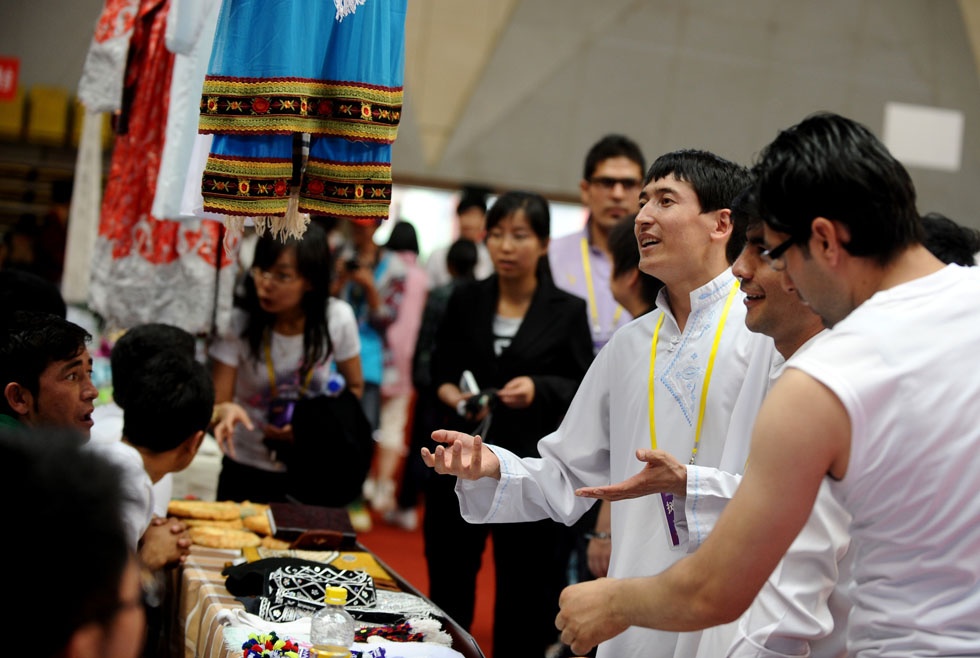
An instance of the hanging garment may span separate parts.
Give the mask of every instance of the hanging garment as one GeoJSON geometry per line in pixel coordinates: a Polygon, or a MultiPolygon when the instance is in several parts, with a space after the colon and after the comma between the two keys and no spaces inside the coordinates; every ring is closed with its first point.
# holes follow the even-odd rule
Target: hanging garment
{"type": "Polygon", "coordinates": [[[166,27],[166,47],[175,54],[164,145],[152,211],[153,216],[174,219],[197,218],[194,214],[182,214],[181,209],[185,180],[191,161],[198,124],[200,98],[221,5],[220,0],[171,0],[166,27]]]}
{"type": "Polygon", "coordinates": [[[118,125],[121,131],[115,142],[95,250],[89,298],[91,308],[102,316],[109,328],[125,328],[150,321],[173,324],[193,333],[204,333],[227,325],[230,313],[234,255],[221,249],[223,226],[218,222],[203,220],[187,223],[154,217],[151,213],[164,138],[174,56],[165,49],[164,38],[169,0],[141,0],[131,42],[124,86],[124,101],[118,125]]]}
{"type": "Polygon", "coordinates": [[[401,117],[406,0],[328,3],[321,0],[228,0],[223,4],[201,99],[200,133],[214,135],[201,182],[204,211],[233,216],[286,217],[294,174],[294,134],[310,134],[309,156],[298,184],[298,212],[375,222],[387,218],[391,195],[391,146],[401,117]]]}
{"type": "Polygon", "coordinates": [[[136,0],[106,0],[97,23],[93,39],[87,52],[78,89],[78,98],[90,111],[97,112],[115,111],[121,108],[123,80],[129,46],[140,2],[136,0]]]}

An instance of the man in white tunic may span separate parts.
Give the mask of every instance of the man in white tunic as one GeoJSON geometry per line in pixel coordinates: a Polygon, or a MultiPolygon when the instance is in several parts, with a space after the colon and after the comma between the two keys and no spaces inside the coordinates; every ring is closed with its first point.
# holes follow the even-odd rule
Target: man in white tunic
{"type": "MultiPolygon", "coordinates": [[[[641,254],[640,269],[666,283],[654,310],[620,329],[596,357],[558,430],[539,442],[540,459],[520,459],[502,448],[484,446],[479,438],[439,430],[432,436],[443,444],[433,454],[423,449],[423,459],[438,472],[457,475],[461,512],[471,522],[512,522],[552,518],[571,525],[594,503],[575,495],[575,489],[622,480],[638,471],[635,451],[653,446],[712,470],[744,464],[748,449],[725,451],[732,413],[743,407],[755,414],[767,389],[774,349],[770,338],[749,332],[744,323],[745,310],[735,277],[728,267],[725,250],[731,230],[730,202],[749,180],[743,167],[703,151],[679,151],[659,157],[646,176],[635,228],[641,254]]],[[[660,572],[685,554],[686,536],[683,527],[683,506],[658,495],[613,504],[611,530],[613,545],[609,574],[618,577],[648,575],[660,572]]],[[[599,647],[599,657],[687,657],[695,654],[701,633],[677,633],[631,628],[599,647]]]]}
{"type": "Polygon", "coordinates": [[[975,269],[943,264],[923,246],[914,188],[907,172],[866,127],[838,115],[819,114],[783,132],[764,150],[757,168],[768,261],[833,330],[791,361],[761,409],[754,429],[750,469],[701,549],[655,577],[586,582],[564,590],[557,622],[564,641],[580,652],[632,625],[687,631],[733,620],[746,609],[806,521],[821,484],[828,475],[834,494],[851,515],[854,586],[847,638],[849,656],[975,656],[980,642],[980,503],[975,474],[980,471],[980,385],[971,356],[980,350],[980,276],[975,269]],[[941,327],[941,339],[929,340],[941,327]]]}

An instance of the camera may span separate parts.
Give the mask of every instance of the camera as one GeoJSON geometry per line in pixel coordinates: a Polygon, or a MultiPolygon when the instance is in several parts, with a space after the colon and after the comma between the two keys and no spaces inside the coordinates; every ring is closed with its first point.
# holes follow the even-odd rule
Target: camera
{"type": "Polygon", "coordinates": [[[270,404],[267,416],[267,421],[269,424],[280,428],[291,423],[293,414],[295,410],[296,399],[276,398],[270,404]]]}

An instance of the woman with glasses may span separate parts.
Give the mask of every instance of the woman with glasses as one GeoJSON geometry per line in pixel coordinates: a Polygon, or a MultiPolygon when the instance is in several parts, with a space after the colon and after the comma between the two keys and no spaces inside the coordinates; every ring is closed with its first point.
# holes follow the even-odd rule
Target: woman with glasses
{"type": "Polygon", "coordinates": [[[217,490],[218,500],[285,501],[289,476],[281,453],[293,440],[292,415],[296,401],[323,393],[334,368],[343,376],[347,388],[360,398],[363,388],[358,330],[353,311],[347,303],[330,297],[331,275],[330,253],[326,234],[317,224],[310,224],[303,238],[283,241],[268,234],[258,239],[242,308],[234,309],[229,332],[211,346],[216,403],[233,401],[245,409],[251,426],[223,420],[215,426],[215,436],[224,454],[217,490]]]}
{"type": "MultiPolygon", "coordinates": [[[[538,457],[537,440],[557,428],[592,359],[592,342],[584,300],[558,289],[551,280],[547,257],[550,231],[550,216],[547,201],[535,193],[511,192],[502,195],[488,211],[486,243],[496,272],[488,280],[459,283],[452,292],[436,336],[431,363],[432,381],[451,428],[476,433],[523,456],[538,457]],[[461,380],[471,382],[465,391],[461,380]]],[[[565,527],[550,520],[517,524],[470,525],[461,518],[453,478],[431,477],[427,488],[424,531],[432,601],[467,628],[473,617],[476,578],[487,537],[492,536],[495,569],[494,656],[541,656],[558,637],[553,625],[560,590],[565,583],[570,537],[565,527]]]]}

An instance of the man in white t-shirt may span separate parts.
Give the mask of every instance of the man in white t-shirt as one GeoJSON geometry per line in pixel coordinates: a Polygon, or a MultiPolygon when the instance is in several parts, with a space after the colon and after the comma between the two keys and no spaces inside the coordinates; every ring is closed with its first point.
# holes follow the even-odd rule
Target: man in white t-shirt
{"type": "Polygon", "coordinates": [[[756,421],[749,469],[712,533],[698,551],[656,576],[584,583],[565,589],[556,623],[564,641],[580,652],[632,626],[679,630],[703,628],[735,619],[749,606],[809,516],[820,486],[828,477],[833,493],[851,515],[854,587],[847,636],[847,653],[862,656],[975,655],[980,642],[980,523],[980,505],[975,474],[980,471],[980,383],[972,356],[980,351],[980,273],[975,269],[943,264],[924,247],[911,177],[866,126],[833,114],[817,114],[784,131],[764,150],[755,169],[765,226],[766,259],[833,330],[791,361],[764,403],[756,421]]]}

